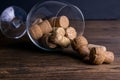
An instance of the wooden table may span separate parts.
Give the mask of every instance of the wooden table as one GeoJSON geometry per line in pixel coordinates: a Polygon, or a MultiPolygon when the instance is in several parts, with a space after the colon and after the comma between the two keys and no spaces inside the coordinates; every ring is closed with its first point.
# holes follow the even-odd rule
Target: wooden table
{"type": "Polygon", "coordinates": [[[101,80],[120,80],[120,21],[118,20],[114,20],[112,21],[86,21],[86,26],[84,34],[84,36],[88,39],[89,43],[104,45],[108,48],[106,49],[113,51],[115,54],[115,60],[112,64],[92,65],[89,64],[82,61],[79,57],[77,53],[76,53],[70,48],[67,50],[59,52],[47,52],[39,49],[35,46],[28,40],[25,38],[23,38],[19,40],[8,39],[1,35],[0,40],[0,80],[46,80],[94,80],[92,79],[101,80]]]}

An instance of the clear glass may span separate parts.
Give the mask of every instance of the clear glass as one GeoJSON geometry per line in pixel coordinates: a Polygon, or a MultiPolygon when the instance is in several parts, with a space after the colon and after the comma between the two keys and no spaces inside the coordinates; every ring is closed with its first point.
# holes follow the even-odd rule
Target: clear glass
{"type": "Polygon", "coordinates": [[[43,20],[48,20],[53,17],[56,17],[63,16],[63,15],[68,17],[70,22],[70,25],[74,27],[77,32],[77,35],[82,35],[84,32],[85,24],[84,17],[80,9],[77,7],[71,4],[64,3],[56,1],[47,1],[43,3],[39,3],[34,6],[29,13],[27,17],[26,25],[27,27],[27,32],[30,39],[36,46],[44,50],[51,51],[55,50],[60,49],[59,47],[55,48],[50,48],[42,45],[43,42],[44,44],[44,41],[41,41],[34,39],[30,33],[30,29],[32,25],[35,21],[35,20],[39,18],[43,20]]]}
{"type": "MultiPolygon", "coordinates": [[[[26,13],[23,9],[22,9],[16,6],[11,6],[5,9],[2,13],[0,17],[0,27],[1,31],[6,37],[11,38],[17,39],[22,37],[26,32],[27,30],[27,33],[31,41],[38,47],[44,50],[49,51],[53,51],[60,50],[64,48],[68,48],[70,44],[71,38],[66,35],[66,34],[68,27],[72,27],[72,31],[73,29],[76,31],[76,35],[82,35],[84,32],[85,24],[84,17],[80,9],[74,5],[70,4],[66,2],[50,1],[46,1],[42,3],[40,2],[38,3],[34,6],[33,7],[28,14],[27,16],[26,13]],[[64,36],[60,37],[61,36],[56,37],[59,39],[64,37],[64,39],[68,41],[69,45],[65,46],[66,42],[64,44],[64,40],[62,43],[63,46],[59,45],[59,42],[57,42],[57,45],[53,43],[54,42],[53,35],[50,39],[51,35],[57,34],[55,32],[57,28],[64,24],[64,27],[62,26],[63,33],[65,33],[64,36]],[[49,29],[51,29],[51,31],[52,32],[42,34],[42,32],[46,31],[50,31],[49,29]],[[52,39],[53,42],[50,42],[48,41],[52,39]],[[37,26],[37,29],[35,26],[33,29],[33,25],[36,26],[37,26]],[[36,25],[37,22],[39,22],[40,23],[36,25]],[[31,33],[32,29],[33,31],[31,35],[31,33]],[[51,21],[53,21],[52,25],[51,22],[51,21]],[[39,35],[36,35],[37,32],[39,35]],[[38,28],[39,25],[40,28],[38,28]],[[68,23],[67,25],[65,24],[68,23]],[[35,39],[38,38],[40,39],[35,39]],[[62,19],[61,17],[62,15],[62,19]],[[65,23],[64,21],[65,19],[65,23]],[[42,27],[41,25],[42,23],[42,27]],[[49,27],[51,26],[51,28],[49,27]],[[33,36],[34,34],[34,38],[33,36]],[[38,36],[42,36],[40,37],[38,36]],[[35,37],[36,36],[38,37],[35,37]],[[48,45],[49,44],[51,45],[48,45]]],[[[70,33],[69,35],[71,36],[71,31],[67,31],[70,33]]],[[[62,33],[61,31],[60,33],[62,33]]]]}
{"type": "Polygon", "coordinates": [[[75,5],[68,4],[68,5],[61,8],[56,15],[58,17],[63,15],[68,17],[69,21],[70,21],[70,25],[74,27],[75,28],[77,32],[77,37],[79,35],[83,35],[85,26],[84,17],[81,11],[78,7],[74,6],[75,5]]]}
{"type": "Polygon", "coordinates": [[[1,31],[6,37],[11,38],[17,39],[21,37],[25,34],[26,30],[26,24],[25,26],[26,18],[27,16],[25,11],[22,9],[16,6],[11,6],[7,8],[6,8],[2,13],[0,17],[1,25],[0,27],[1,31]]]}

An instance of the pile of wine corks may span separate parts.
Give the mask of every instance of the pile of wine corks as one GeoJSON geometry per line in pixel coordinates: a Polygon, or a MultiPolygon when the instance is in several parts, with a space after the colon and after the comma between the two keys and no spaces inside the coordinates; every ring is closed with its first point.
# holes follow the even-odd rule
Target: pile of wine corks
{"type": "Polygon", "coordinates": [[[32,24],[29,30],[31,37],[35,40],[39,42],[40,46],[41,46],[45,48],[52,48],[50,49],[59,48],[66,48],[70,45],[72,46],[73,50],[74,50],[84,59],[82,60],[87,60],[92,64],[97,64],[108,63],[112,63],[114,60],[114,56],[113,52],[109,51],[108,52],[105,46],[90,44],[89,44],[87,40],[84,36],[80,35],[78,35],[76,30],[74,25],[73,27],[72,25],[71,27],[70,22],[67,16],[61,16],[59,17],[53,17],[47,20],[43,20],[40,18],[36,19],[32,24]]]}
{"type": "Polygon", "coordinates": [[[38,41],[39,42],[41,43],[39,44],[46,48],[58,48],[56,47],[66,48],[71,44],[71,40],[75,39],[77,35],[77,33],[74,27],[70,25],[70,23],[68,17],[64,16],[59,16],[61,17],[53,17],[47,20],[37,19],[35,20],[30,28],[30,33],[33,39],[38,41]]]}
{"type": "Polygon", "coordinates": [[[98,65],[104,63],[110,64],[111,63],[114,61],[114,53],[110,51],[107,51],[106,47],[101,45],[89,44],[87,40],[84,36],[79,36],[73,40],[71,44],[73,49],[77,52],[79,53],[79,54],[83,59],[85,62],[87,60],[88,61],[92,64],[94,64],[98,65]]]}

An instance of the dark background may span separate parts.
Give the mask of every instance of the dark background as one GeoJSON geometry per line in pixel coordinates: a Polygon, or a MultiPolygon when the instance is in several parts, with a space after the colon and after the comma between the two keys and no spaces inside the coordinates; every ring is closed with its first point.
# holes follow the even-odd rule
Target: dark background
{"type": "MultiPolygon", "coordinates": [[[[85,17],[85,19],[120,19],[120,0],[56,0],[59,1],[65,1],[75,5],[79,7],[82,11],[85,17]]],[[[6,8],[9,6],[13,5],[18,6],[22,8],[27,11],[28,14],[29,11],[32,7],[34,5],[38,2],[40,2],[38,1],[42,2],[47,0],[0,0],[0,13],[6,8]]]]}

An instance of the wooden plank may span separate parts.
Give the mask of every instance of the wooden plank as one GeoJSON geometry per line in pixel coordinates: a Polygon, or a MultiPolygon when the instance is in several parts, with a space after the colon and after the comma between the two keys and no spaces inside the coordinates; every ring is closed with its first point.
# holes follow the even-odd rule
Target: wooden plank
{"type": "Polygon", "coordinates": [[[37,47],[32,44],[30,40],[29,41],[27,37],[19,40],[18,41],[11,39],[10,40],[6,38],[0,34],[2,37],[0,40],[1,45],[0,46],[0,80],[46,80],[91,80],[95,79],[100,80],[107,80],[105,79],[112,80],[119,80],[120,76],[120,53],[119,55],[120,47],[120,31],[117,29],[120,29],[120,21],[86,21],[86,27],[85,32],[84,34],[89,41],[90,43],[101,44],[107,46],[107,49],[115,52],[115,60],[112,64],[92,65],[84,62],[80,59],[79,54],[72,50],[72,48],[69,48],[65,50],[53,52],[47,52],[37,48],[37,47]],[[117,28],[113,29],[115,28],[111,28],[115,26],[117,28]],[[100,27],[95,27],[98,26],[100,27]],[[105,27],[105,31],[104,29],[105,27]],[[107,33],[106,31],[107,29],[107,33]]]}

